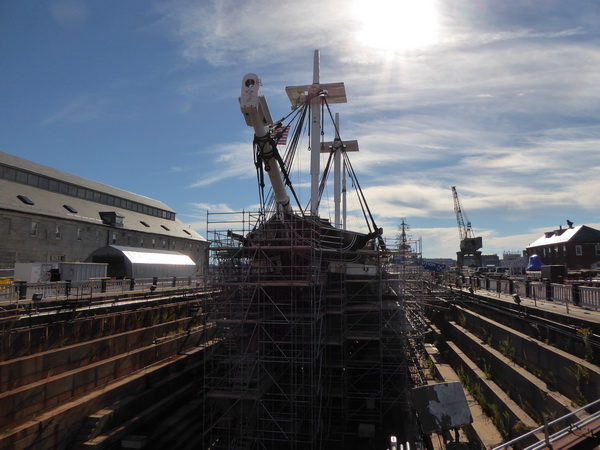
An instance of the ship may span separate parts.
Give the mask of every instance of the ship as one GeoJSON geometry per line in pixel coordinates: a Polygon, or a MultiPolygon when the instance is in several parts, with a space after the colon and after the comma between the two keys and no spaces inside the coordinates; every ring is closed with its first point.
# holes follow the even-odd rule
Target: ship
{"type": "MultiPolygon", "coordinates": [[[[268,449],[387,448],[391,438],[419,447],[420,433],[410,405],[409,390],[420,378],[415,352],[422,337],[409,318],[419,315],[417,297],[407,293],[395,270],[389,270],[398,259],[383,239],[383,229],[377,226],[347,154],[358,147],[356,141],[344,141],[339,134],[339,116],[331,111],[331,104],[346,102],[344,83],[320,83],[320,54],[314,51],[313,84],[286,87],[293,111],[278,122],[272,119],[265,96],[260,95],[261,80],[254,72],[243,77],[239,102],[246,124],[254,129],[253,147],[261,207],[258,212],[209,217],[212,280],[216,280],[220,296],[207,307],[207,321],[217,324],[218,334],[205,356],[204,448],[268,449]],[[311,198],[307,206],[301,206],[289,176],[303,131],[310,129],[311,169],[311,198]],[[346,176],[350,177],[365,215],[366,233],[346,229],[346,176]],[[319,216],[319,204],[329,172],[333,171],[335,212],[333,221],[319,216]],[[324,142],[325,118],[331,119],[332,141],[324,142]],[[324,152],[329,160],[321,171],[320,158],[324,152]],[[284,145],[282,135],[289,137],[284,145]]],[[[417,277],[421,272],[417,263],[414,271],[403,271],[417,277]]]]}

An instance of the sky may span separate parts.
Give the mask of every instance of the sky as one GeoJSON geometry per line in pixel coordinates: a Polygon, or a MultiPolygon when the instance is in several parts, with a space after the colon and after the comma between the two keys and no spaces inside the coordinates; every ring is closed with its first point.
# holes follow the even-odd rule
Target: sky
{"type": "MultiPolygon", "coordinates": [[[[175,210],[178,218],[206,236],[207,212],[256,211],[259,199],[252,149],[253,130],[246,125],[238,104],[242,79],[249,71],[258,74],[273,118],[285,117],[291,111],[284,87],[312,83],[314,49],[320,52],[320,82],[344,82],[348,103],[331,106],[339,114],[342,140],[358,140],[360,151],[349,155],[370,209],[389,243],[395,240],[402,217],[410,227],[409,234],[426,258],[455,258],[460,243],[451,187],[456,186],[462,208],[476,235],[483,237],[483,254],[520,252],[545,232],[566,226],[566,220],[600,229],[600,2],[593,0],[298,0],[291,2],[268,0],[1,0],[0,5],[0,150],[53,168],[162,201],[175,210]]],[[[310,177],[301,163],[291,176],[304,205],[310,196],[303,191],[310,177]]],[[[332,218],[330,187],[322,199],[321,216],[332,218]]],[[[308,139],[299,146],[300,158],[309,158],[308,139]]],[[[348,199],[349,216],[359,204],[348,199]]]]}

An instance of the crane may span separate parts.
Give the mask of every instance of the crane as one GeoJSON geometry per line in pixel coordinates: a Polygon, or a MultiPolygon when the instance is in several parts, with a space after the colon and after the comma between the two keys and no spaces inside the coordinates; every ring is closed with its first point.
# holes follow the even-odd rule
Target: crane
{"type": "Polygon", "coordinates": [[[477,267],[481,266],[481,253],[479,250],[482,246],[482,237],[475,237],[471,224],[461,206],[455,185],[451,187],[454,200],[454,210],[456,215],[459,232],[460,242],[460,250],[457,254],[457,267],[462,268],[466,257],[469,259],[473,260],[477,267]]]}

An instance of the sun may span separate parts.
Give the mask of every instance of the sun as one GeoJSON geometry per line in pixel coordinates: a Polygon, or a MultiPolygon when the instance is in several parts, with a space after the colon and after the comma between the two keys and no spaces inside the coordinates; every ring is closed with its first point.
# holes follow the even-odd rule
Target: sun
{"type": "Polygon", "coordinates": [[[358,25],[355,36],[359,44],[379,50],[393,52],[411,50],[434,44],[438,37],[438,16],[436,4],[436,0],[354,0],[354,12],[358,25]]]}

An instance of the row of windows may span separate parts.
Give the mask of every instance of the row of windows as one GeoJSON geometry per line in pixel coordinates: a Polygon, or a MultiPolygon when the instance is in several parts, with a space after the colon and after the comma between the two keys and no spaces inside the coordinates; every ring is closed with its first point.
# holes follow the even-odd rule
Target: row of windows
{"type": "MultiPolygon", "coordinates": [[[[36,187],[41,189],[95,202],[133,211],[152,216],[159,217],[169,220],[175,220],[175,213],[156,208],[140,203],[97,191],[61,181],[48,177],[12,167],[0,164],[0,177],[9,180],[36,187]]],[[[24,196],[20,196],[21,201],[28,204],[34,204],[31,200],[24,196]]]]}
{"type": "MultiPolygon", "coordinates": [[[[144,237],[135,240],[130,233],[123,233],[111,232],[111,243],[123,245],[144,247],[149,244],[150,248],[159,248],[173,250],[177,250],[177,241],[169,239],[161,239],[151,238],[148,243],[144,241],[144,237]]],[[[53,235],[55,239],[63,239],[63,224],[54,224],[53,235]]],[[[38,237],[40,234],[38,222],[32,220],[30,230],[30,237],[38,237]]],[[[95,244],[102,244],[104,234],[102,230],[95,230],[95,244]]],[[[75,239],[80,242],[84,234],[84,229],[80,227],[76,229],[75,239]]],[[[193,250],[193,243],[181,242],[180,250],[193,250]]],[[[196,251],[201,252],[201,246],[196,244],[196,251]]],[[[52,230],[46,230],[46,237],[49,237],[52,230]]],[[[86,242],[92,237],[87,232],[86,242]]]]}
{"type": "MultiPolygon", "coordinates": [[[[562,256],[567,256],[567,246],[563,245],[561,249],[558,245],[552,248],[543,248],[543,256],[558,256],[562,249],[562,256]]],[[[582,245],[575,245],[575,252],[576,256],[583,256],[583,249],[582,245]]],[[[600,244],[595,244],[595,255],[600,257],[600,244]]]]}

